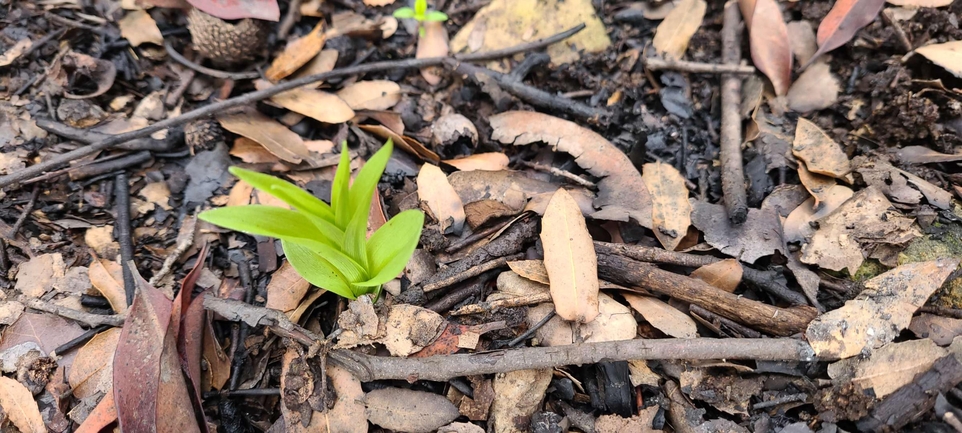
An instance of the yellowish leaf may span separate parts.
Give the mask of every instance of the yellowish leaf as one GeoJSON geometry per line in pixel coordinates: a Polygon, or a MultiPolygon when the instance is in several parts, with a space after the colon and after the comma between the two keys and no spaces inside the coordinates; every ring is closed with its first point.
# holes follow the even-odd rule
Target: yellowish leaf
{"type": "Polygon", "coordinates": [[[809,171],[837,178],[842,180],[851,170],[851,164],[847,156],[838,144],[815,124],[803,118],[798,118],[795,137],[792,150],[794,155],[803,161],[809,171]]]}
{"type": "Polygon", "coordinates": [[[383,80],[372,80],[370,81],[360,81],[352,84],[337,92],[337,96],[341,99],[351,108],[355,110],[386,110],[398,103],[401,97],[401,90],[399,85],[393,81],[383,80]]]}
{"type": "Polygon", "coordinates": [[[280,123],[254,110],[247,110],[243,112],[217,115],[217,119],[224,128],[231,132],[248,138],[260,144],[273,154],[282,160],[296,164],[305,159],[310,159],[310,155],[301,137],[280,123]]]}
{"type": "Polygon", "coordinates": [[[23,433],[46,433],[47,431],[37,403],[29,390],[19,382],[13,379],[6,377],[0,377],[0,404],[9,420],[23,433]]]}
{"type": "Polygon", "coordinates": [[[326,40],[326,34],[322,31],[324,26],[324,20],[321,20],[311,32],[306,35],[287,44],[283,52],[275,58],[271,65],[264,73],[265,77],[270,81],[275,82],[292,74],[316,56],[323,46],[326,40]]]}
{"type": "MultiPolygon", "coordinates": [[[[337,95],[305,86],[281,93],[270,98],[271,101],[289,110],[312,118],[325,123],[336,124],[345,122],[353,118],[355,114],[351,107],[337,95]]],[[[258,90],[269,88],[271,84],[263,80],[259,80],[254,84],[258,90]]]]}
{"type": "Polygon", "coordinates": [[[699,279],[713,286],[730,293],[733,293],[740,283],[742,278],[743,270],[738,260],[732,259],[728,259],[703,266],[697,269],[691,273],[691,277],[699,279]]]}
{"type": "Polygon", "coordinates": [[[682,0],[665,18],[657,27],[652,43],[658,52],[668,58],[679,59],[684,56],[691,38],[701,25],[707,9],[707,3],[703,0],[682,0]]]}
{"type": "Polygon", "coordinates": [[[431,164],[423,164],[417,179],[419,200],[426,202],[431,211],[438,220],[442,233],[460,233],[466,217],[463,204],[458,194],[448,181],[447,177],[438,167],[431,164]]]}
{"type": "Polygon", "coordinates": [[[667,250],[674,250],[684,237],[691,223],[691,205],[688,199],[688,192],[684,179],[678,170],[671,166],[660,162],[644,164],[642,179],[651,196],[652,204],[652,228],[656,237],[667,250]]]}
{"type": "Polygon", "coordinates": [[[163,36],[154,19],[144,10],[134,10],[126,13],[124,17],[117,23],[122,36],[129,41],[130,45],[136,47],[145,42],[157,45],[163,45],[163,36]]]}
{"type": "Polygon", "coordinates": [[[655,298],[622,292],[622,295],[632,308],[644,317],[652,326],[670,336],[677,338],[697,338],[697,325],[692,318],[680,311],[662,301],[655,298]]]}
{"type": "Polygon", "coordinates": [[[544,250],[544,264],[550,280],[550,290],[558,315],[566,320],[582,323],[589,323],[599,315],[598,292],[597,259],[590,234],[587,229],[585,219],[577,203],[565,189],[558,189],[549,202],[542,221],[541,238],[544,250]]]}

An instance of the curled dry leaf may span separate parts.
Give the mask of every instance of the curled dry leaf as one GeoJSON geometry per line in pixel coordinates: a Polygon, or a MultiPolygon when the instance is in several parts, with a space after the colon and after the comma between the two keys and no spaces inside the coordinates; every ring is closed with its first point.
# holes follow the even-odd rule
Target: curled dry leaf
{"type": "Polygon", "coordinates": [[[774,209],[750,209],[746,221],[738,226],[732,226],[728,218],[723,205],[715,204],[692,199],[693,208],[692,217],[692,222],[695,227],[704,232],[706,241],[723,253],[739,259],[748,263],[754,263],[758,258],[774,254],[774,250],[781,250],[783,246],[780,220],[774,209]]]}
{"type": "Polygon", "coordinates": [[[630,218],[646,228],[651,228],[652,201],[641,175],[623,152],[597,133],[571,122],[536,112],[510,111],[490,117],[492,139],[517,145],[544,142],[550,145],[553,150],[569,153],[575,158],[575,162],[591,174],[601,179],[597,184],[599,192],[593,204],[600,210],[591,216],[596,219],[626,221],[630,218]]]}
{"type": "Polygon", "coordinates": [[[11,422],[20,432],[27,433],[45,433],[47,430],[40,412],[39,408],[30,391],[22,384],[14,379],[0,376],[0,404],[5,414],[11,422]]]}
{"type": "Polygon", "coordinates": [[[306,35],[288,43],[283,52],[275,58],[270,67],[265,71],[264,76],[270,81],[275,82],[290,75],[306,64],[318,54],[322,48],[326,40],[326,35],[323,31],[324,25],[323,19],[306,35]]]}
{"type": "Polygon", "coordinates": [[[861,389],[874,391],[875,398],[882,399],[904,385],[912,383],[917,374],[928,371],[936,360],[948,354],[947,350],[936,345],[931,339],[922,339],[895,343],[889,343],[872,353],[868,360],[857,357],[845,359],[828,365],[828,373],[835,385],[854,383],[860,385],[861,389]]]}
{"type": "Polygon", "coordinates": [[[282,160],[296,164],[311,157],[300,136],[278,122],[255,110],[247,110],[239,113],[225,114],[218,114],[217,121],[227,130],[255,141],[263,146],[273,154],[282,160]]]}
{"type": "Polygon", "coordinates": [[[466,217],[464,207],[461,199],[444,174],[437,166],[427,163],[422,165],[417,180],[419,200],[426,202],[431,211],[438,220],[442,233],[460,233],[466,217]]]}
{"type": "Polygon", "coordinates": [[[393,130],[383,125],[358,125],[362,130],[369,132],[385,140],[391,138],[398,147],[425,161],[430,161],[436,163],[440,161],[440,157],[435,153],[416,140],[408,136],[404,136],[393,130]]]}
{"type": "Polygon", "coordinates": [[[918,48],[915,52],[923,56],[930,61],[946,70],[957,77],[962,77],[962,62],[958,61],[962,53],[962,41],[951,41],[945,43],[928,45],[918,48]]]}
{"type": "Polygon", "coordinates": [[[390,430],[416,433],[436,431],[440,427],[449,423],[456,419],[460,414],[457,408],[443,396],[434,393],[397,388],[385,388],[371,391],[365,395],[366,415],[369,421],[386,429],[390,430]]]}
{"type": "Polygon", "coordinates": [[[97,97],[107,92],[112,86],[116,77],[116,68],[110,60],[98,59],[88,55],[70,51],[63,58],[61,63],[63,67],[70,75],[68,82],[83,81],[78,78],[83,77],[92,81],[96,84],[96,90],[91,93],[80,95],[67,92],[64,92],[64,96],[69,99],[85,99],[97,97]]]}
{"type": "Polygon", "coordinates": [[[962,161],[962,154],[946,154],[938,152],[924,146],[907,146],[895,151],[896,156],[898,160],[903,163],[914,164],[919,164],[938,163],[962,161]]]}
{"type": "Polygon", "coordinates": [[[549,277],[552,297],[558,315],[563,319],[580,323],[589,323],[599,315],[598,294],[597,259],[594,249],[591,236],[588,231],[585,220],[578,205],[568,192],[560,188],[552,197],[545,212],[542,222],[541,240],[544,248],[544,264],[549,277]]]}
{"type": "Polygon", "coordinates": [[[787,95],[789,109],[803,113],[828,108],[837,102],[840,89],[839,79],[830,71],[829,63],[817,63],[806,69],[792,85],[787,95]]]}
{"type": "Polygon", "coordinates": [[[851,162],[838,144],[815,124],[803,118],[799,118],[796,128],[796,132],[792,150],[794,155],[803,161],[810,172],[826,175],[842,180],[851,170],[851,162]]]}
{"type": "Polygon", "coordinates": [[[809,61],[809,64],[823,54],[841,46],[853,38],[856,32],[873,21],[885,4],[885,0],[840,0],[835,2],[832,8],[819,25],[817,36],[819,48],[809,61]]]}
{"type": "Polygon", "coordinates": [[[680,311],[660,300],[655,298],[628,293],[623,292],[622,295],[632,308],[640,314],[647,321],[657,329],[672,337],[679,338],[694,338],[698,337],[697,330],[697,325],[692,318],[680,311]]]}
{"type": "Polygon", "coordinates": [[[780,96],[786,95],[791,84],[791,77],[793,58],[791,47],[789,43],[787,27],[782,17],[781,11],[775,0],[739,0],[739,6],[749,31],[749,37],[751,56],[756,67],[769,78],[773,85],[776,95],[780,96]]]}
{"type": "Polygon", "coordinates": [[[528,430],[530,418],[541,404],[552,378],[552,369],[541,369],[539,370],[520,370],[497,374],[494,379],[493,384],[495,398],[492,404],[489,421],[492,433],[514,433],[528,430]]]}
{"type": "Polygon", "coordinates": [[[675,8],[671,10],[656,29],[652,44],[658,52],[668,58],[679,59],[683,57],[691,38],[702,24],[707,8],[707,3],[703,0],[681,0],[675,8]]]}
{"type": "Polygon", "coordinates": [[[487,171],[499,171],[507,169],[509,161],[507,155],[497,152],[490,153],[478,153],[466,157],[442,161],[445,163],[454,167],[462,171],[482,170],[487,171]]]}
{"type": "Polygon", "coordinates": [[[689,193],[684,178],[679,171],[672,166],[661,162],[644,164],[642,178],[651,196],[652,204],[652,229],[660,243],[669,251],[675,250],[687,232],[691,219],[691,207],[688,197],[689,193]]]}
{"type": "Polygon", "coordinates": [[[811,322],[806,331],[806,336],[817,356],[827,358],[847,358],[865,351],[869,352],[895,339],[901,331],[909,325],[913,315],[944,282],[949,275],[958,268],[959,258],[945,259],[902,265],[865,282],[865,290],[854,299],[846,302],[843,307],[823,314],[811,322]]]}
{"type": "MultiPolygon", "coordinates": [[[[448,36],[443,23],[438,21],[423,22],[424,34],[418,38],[416,54],[417,59],[446,56],[449,50],[448,45],[448,36]]],[[[441,77],[439,74],[442,68],[438,66],[421,68],[421,76],[432,86],[438,85],[441,81],[441,77]]]]}
{"type": "MultiPolygon", "coordinates": [[[[289,110],[312,118],[325,123],[337,124],[345,122],[355,117],[355,113],[351,106],[339,96],[326,92],[310,88],[306,86],[281,93],[270,98],[271,101],[289,110]]],[[[254,83],[258,90],[269,88],[271,84],[263,80],[258,80],[254,83]]]]}
{"type": "Polygon", "coordinates": [[[802,184],[809,193],[814,199],[814,207],[818,208],[828,195],[833,187],[837,185],[834,178],[809,171],[804,164],[798,164],[798,175],[802,184]]]}
{"type": "Polygon", "coordinates": [[[690,276],[701,280],[727,292],[732,293],[736,290],[742,279],[743,269],[741,265],[737,260],[731,259],[727,259],[700,267],[692,272],[690,276]]]}
{"type": "Polygon", "coordinates": [[[128,11],[122,19],[117,23],[122,36],[129,41],[130,45],[136,47],[145,42],[157,45],[163,45],[163,36],[155,21],[145,10],[137,10],[133,11],[128,11]]]}
{"type": "Polygon", "coordinates": [[[358,81],[348,86],[337,92],[337,96],[343,100],[349,107],[355,110],[386,110],[392,107],[400,101],[401,95],[401,90],[399,85],[393,81],[383,80],[373,80],[369,81],[358,81]]]}
{"type": "Polygon", "coordinates": [[[816,207],[816,201],[814,197],[808,199],[790,213],[783,223],[783,234],[786,242],[792,242],[807,241],[816,231],[811,224],[829,215],[837,209],[855,194],[850,188],[839,185],[834,185],[826,190],[820,206],[816,207]]]}

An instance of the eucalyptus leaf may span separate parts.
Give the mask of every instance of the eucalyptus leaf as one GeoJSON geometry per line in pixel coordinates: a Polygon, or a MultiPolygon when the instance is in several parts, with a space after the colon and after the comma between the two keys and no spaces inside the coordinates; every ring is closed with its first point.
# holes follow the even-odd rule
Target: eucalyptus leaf
{"type": "Polygon", "coordinates": [[[334,221],[334,213],[329,205],[316,197],[293,184],[273,176],[272,176],[234,166],[229,168],[229,172],[256,188],[265,192],[277,198],[298,210],[330,221],[334,221]]]}
{"type": "Polygon", "coordinates": [[[411,209],[400,213],[390,220],[375,232],[369,240],[367,246],[367,250],[372,278],[355,285],[368,287],[380,285],[398,276],[403,270],[418,244],[424,221],[424,215],[420,211],[411,209]]]}
{"type": "Polygon", "coordinates": [[[305,280],[318,287],[325,289],[343,297],[350,299],[357,298],[350,284],[340,272],[329,262],[309,248],[299,244],[282,240],[282,246],[286,256],[293,267],[305,280]]]}

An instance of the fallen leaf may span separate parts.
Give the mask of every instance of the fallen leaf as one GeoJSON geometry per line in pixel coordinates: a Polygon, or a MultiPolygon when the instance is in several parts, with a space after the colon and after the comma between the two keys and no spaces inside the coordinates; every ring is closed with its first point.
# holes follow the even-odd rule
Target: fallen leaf
{"type": "Polygon", "coordinates": [[[753,263],[759,258],[770,255],[783,248],[780,219],[773,209],[763,210],[750,208],[745,222],[737,226],[732,226],[723,205],[709,203],[698,200],[692,199],[693,210],[692,215],[692,224],[704,233],[706,241],[723,253],[749,263],[753,263]]]}
{"type": "Polygon", "coordinates": [[[115,312],[120,313],[124,313],[127,311],[126,294],[123,284],[122,276],[123,272],[122,267],[117,263],[112,261],[100,259],[95,256],[93,256],[88,269],[88,276],[94,288],[102,294],[108,301],[115,312]]]}
{"type": "Polygon", "coordinates": [[[658,52],[668,58],[675,59],[681,59],[688,47],[689,41],[701,25],[707,9],[707,3],[703,0],[681,0],[676,7],[670,11],[656,29],[652,44],[658,52]]]}
{"type": "Polygon", "coordinates": [[[363,3],[368,6],[380,7],[392,4],[397,0],[363,0],[363,3]]]}
{"type": "Polygon", "coordinates": [[[485,433],[484,429],[477,425],[469,423],[454,422],[448,425],[440,427],[438,430],[438,433],[485,433]]]}
{"type": "MultiPolygon", "coordinates": [[[[629,340],[637,336],[637,323],[631,314],[630,309],[604,293],[598,293],[598,315],[593,321],[583,324],[575,325],[557,315],[550,320],[535,333],[540,345],[551,347],[576,344],[581,340],[586,343],[629,340]]],[[[544,319],[556,307],[549,303],[545,303],[528,309],[527,322],[530,327],[544,319]]],[[[521,297],[538,293],[530,290],[521,297]]],[[[533,284],[539,284],[533,282],[521,280],[533,284]]]]}
{"type": "MultiPolygon", "coordinates": [[[[448,35],[443,23],[438,21],[429,21],[422,23],[424,31],[423,35],[419,36],[416,51],[416,58],[420,59],[436,57],[443,57],[447,55],[449,50],[448,45],[448,35]]],[[[442,68],[438,66],[423,67],[420,71],[422,76],[430,85],[435,86],[441,82],[441,74],[442,68]]]]}
{"type": "Polygon", "coordinates": [[[358,125],[362,130],[372,133],[384,139],[392,139],[395,145],[425,161],[430,161],[436,163],[440,161],[440,157],[434,152],[413,138],[406,136],[400,134],[383,125],[358,125]]]}
{"type": "MultiPolygon", "coordinates": [[[[720,410],[733,415],[747,415],[751,400],[760,394],[765,384],[766,377],[756,376],[743,378],[739,374],[732,372],[720,372],[709,371],[707,367],[697,367],[680,372],[679,383],[682,389],[690,398],[704,402],[720,410]]],[[[733,431],[728,429],[708,429],[703,431],[733,431]]]]}
{"type": "Polygon", "coordinates": [[[908,328],[917,338],[924,339],[930,339],[940,346],[948,346],[956,336],[962,335],[962,319],[946,317],[925,313],[923,313],[918,316],[913,317],[908,328]]]}
{"type": "Polygon", "coordinates": [[[46,433],[47,429],[45,425],[38,406],[31,393],[25,386],[16,380],[6,377],[0,376],[0,404],[5,414],[11,422],[20,432],[27,433],[46,433]]]}
{"type": "Polygon", "coordinates": [[[155,21],[145,10],[136,10],[134,11],[128,11],[125,15],[117,24],[121,32],[121,36],[129,41],[131,46],[137,47],[145,42],[157,45],[163,45],[163,36],[155,21]]]}
{"type": "Polygon", "coordinates": [[[170,192],[169,188],[166,182],[160,181],[162,182],[151,182],[144,186],[138,193],[138,195],[146,199],[148,202],[153,203],[165,210],[171,210],[172,206],[169,204],[170,192]]]}
{"type": "Polygon", "coordinates": [[[808,199],[791,212],[783,222],[783,235],[786,242],[795,242],[806,241],[817,231],[811,224],[829,215],[837,209],[855,194],[850,188],[839,185],[834,185],[825,191],[820,207],[815,206],[816,201],[814,197],[808,199]]]}
{"type": "Polygon", "coordinates": [[[804,64],[808,62],[817,50],[817,45],[815,31],[810,22],[804,21],[792,21],[787,24],[787,28],[789,37],[789,42],[796,60],[800,64],[804,64]]]}
{"type": "Polygon", "coordinates": [[[509,161],[508,157],[503,153],[495,152],[489,153],[477,153],[469,156],[448,160],[444,160],[443,162],[456,168],[461,171],[485,170],[486,171],[499,171],[507,169],[509,161]]]}
{"type": "Polygon", "coordinates": [[[255,110],[247,110],[243,112],[231,114],[218,114],[217,119],[222,126],[229,131],[248,138],[260,144],[273,154],[285,161],[297,164],[306,159],[310,159],[310,155],[300,136],[278,122],[255,110]]]}
{"type": "Polygon", "coordinates": [[[792,148],[793,154],[805,163],[807,168],[810,172],[830,176],[842,180],[851,170],[851,163],[838,144],[815,124],[803,118],[799,118],[796,128],[796,133],[792,148]]]}
{"type": "Polygon", "coordinates": [[[14,62],[14,61],[34,44],[29,38],[23,38],[7,50],[2,54],[0,54],[0,67],[8,66],[14,62]]]}
{"type": "Polygon", "coordinates": [[[2,301],[0,304],[0,325],[8,326],[13,324],[20,318],[26,308],[22,303],[14,301],[2,301]]]}
{"type": "Polygon", "coordinates": [[[775,0],[739,0],[739,6],[749,31],[749,42],[751,54],[754,64],[772,82],[776,95],[781,96],[787,93],[791,84],[792,60],[792,51],[789,43],[787,27],[783,19],[781,11],[775,0]]]}
{"type": "Polygon", "coordinates": [[[887,0],[888,3],[898,6],[903,6],[917,8],[934,8],[947,6],[952,4],[954,0],[887,0]]]}
{"type": "Polygon", "coordinates": [[[32,258],[19,266],[16,276],[16,282],[14,289],[29,298],[39,298],[52,289],[54,284],[59,280],[64,277],[66,270],[66,266],[60,253],[54,253],[50,254],[43,254],[32,258]]]}
{"type": "Polygon", "coordinates": [[[672,337],[679,338],[698,338],[697,325],[691,317],[663,302],[655,298],[622,292],[622,295],[632,308],[654,327],[659,330],[672,337]]]}
{"type": "Polygon", "coordinates": [[[73,82],[81,76],[87,78],[95,83],[97,88],[92,93],[82,94],[75,94],[65,91],[64,96],[69,99],[87,99],[99,96],[107,92],[112,86],[116,78],[116,68],[112,62],[108,60],[95,58],[88,55],[70,51],[63,58],[61,63],[64,68],[70,74],[67,78],[68,82],[73,82]]]}
{"type": "Polygon", "coordinates": [[[76,357],[69,372],[68,381],[75,397],[81,399],[93,396],[100,392],[106,392],[111,390],[111,382],[113,371],[113,356],[120,338],[121,328],[112,328],[99,333],[78,350],[76,357]]]}
{"type": "Polygon", "coordinates": [[[546,268],[541,260],[522,260],[508,262],[508,265],[511,270],[518,275],[526,279],[546,285],[550,284],[546,268]]]}
{"type": "Polygon", "coordinates": [[[528,369],[496,374],[493,383],[495,396],[491,409],[489,420],[489,430],[493,433],[513,433],[529,431],[530,418],[539,407],[544,398],[552,377],[552,369],[528,369]]]}
{"type": "Polygon", "coordinates": [[[870,186],[858,192],[828,216],[818,221],[819,228],[811,238],[810,242],[802,246],[802,255],[800,259],[803,263],[816,264],[821,267],[837,271],[848,269],[849,274],[854,274],[860,267],[866,255],[863,251],[877,244],[888,244],[901,245],[918,236],[919,232],[912,227],[913,220],[892,209],[892,205],[877,188],[870,186]]]}
{"type": "MultiPolygon", "coordinates": [[[[236,157],[249,164],[273,164],[272,171],[281,171],[274,168],[279,168],[284,164],[280,164],[280,159],[254,140],[244,137],[238,137],[231,147],[229,154],[236,157]]],[[[238,200],[243,194],[243,190],[250,186],[242,181],[238,181],[232,189],[232,194],[237,188],[238,200]]],[[[250,194],[248,193],[248,199],[250,194]]]]}
{"type": "Polygon", "coordinates": [[[466,218],[463,203],[443,172],[437,166],[427,163],[422,166],[417,178],[419,200],[426,202],[431,211],[440,223],[442,233],[460,233],[466,218]]]}
{"type": "Polygon", "coordinates": [[[789,108],[797,112],[805,113],[830,107],[837,103],[840,86],[838,78],[830,71],[829,63],[817,63],[807,68],[791,86],[787,94],[789,108]]]}
{"type": "Polygon", "coordinates": [[[443,396],[429,392],[397,388],[384,388],[368,392],[364,397],[367,420],[388,430],[400,431],[416,433],[434,431],[456,419],[460,414],[455,406],[443,396]]]}
{"type": "Polygon", "coordinates": [[[446,322],[442,316],[435,312],[424,308],[408,304],[397,304],[391,307],[386,320],[386,334],[378,341],[386,346],[390,353],[394,356],[404,357],[419,351],[433,342],[443,330],[446,322]]]}
{"type": "Polygon", "coordinates": [[[594,204],[599,210],[591,218],[626,222],[629,218],[646,228],[652,228],[652,201],[641,175],[623,152],[597,133],[571,122],[537,112],[510,111],[489,117],[493,140],[520,145],[541,142],[549,144],[553,150],[569,153],[575,158],[575,162],[591,174],[601,179],[597,184],[599,192],[594,204]]]}
{"type": "Polygon", "coordinates": [[[284,312],[295,309],[299,304],[310,287],[310,283],[298,274],[290,264],[290,262],[286,261],[271,275],[271,280],[267,286],[267,302],[265,307],[275,309],[284,312]]]}
{"type": "Polygon", "coordinates": [[[819,25],[817,33],[817,40],[819,48],[809,61],[811,62],[822,54],[834,50],[852,39],[858,30],[872,22],[885,4],[885,0],[838,0],[819,25]]]}
{"type": "Polygon", "coordinates": [[[710,264],[702,266],[694,270],[689,276],[699,279],[713,286],[730,293],[734,293],[741,281],[743,272],[743,268],[737,260],[731,259],[726,259],[710,264]]]}
{"type": "Polygon", "coordinates": [[[629,360],[628,363],[631,385],[636,387],[642,385],[659,386],[661,378],[658,374],[653,371],[646,360],[629,360]]]}
{"type": "Polygon", "coordinates": [[[919,204],[923,196],[918,190],[909,186],[907,178],[904,176],[894,167],[882,160],[873,161],[863,156],[858,156],[853,162],[856,171],[859,173],[866,184],[877,188],[891,200],[899,203],[908,204],[919,204]]]}
{"type": "Polygon", "coordinates": [[[477,32],[481,34],[480,43],[475,42],[474,52],[487,52],[506,48],[517,45],[519,41],[529,41],[550,36],[584,23],[586,28],[562,42],[550,45],[546,50],[550,57],[552,65],[576,62],[580,57],[580,53],[602,53],[611,43],[603,23],[599,18],[590,0],[494,0],[478,11],[470,21],[461,28],[451,41],[451,51],[455,53],[464,52],[468,47],[470,39],[480,39],[471,35],[477,32]]]}
{"type": "Polygon", "coordinates": [[[112,387],[106,393],[75,432],[76,433],[98,433],[107,426],[114,423],[117,419],[116,407],[113,396],[112,387]]]}
{"type": "Polygon", "coordinates": [[[677,169],[670,165],[659,162],[644,164],[642,179],[650,194],[652,202],[652,229],[656,237],[666,250],[674,251],[687,232],[690,224],[691,206],[688,200],[689,192],[685,184],[685,179],[677,169]]]}
{"type": "MultiPolygon", "coordinates": [[[[0,343],[0,352],[2,352],[25,343],[34,343],[39,346],[45,354],[49,355],[61,345],[83,334],[84,330],[73,321],[68,321],[58,316],[48,313],[43,314],[33,313],[23,313],[15,323],[3,330],[3,337],[0,343]]],[[[73,352],[68,352],[58,362],[58,366],[69,368],[77,355],[73,352]]]]}
{"type": "Polygon", "coordinates": [[[323,433],[368,433],[368,424],[362,421],[365,417],[365,395],[362,389],[361,382],[348,371],[336,365],[328,364],[326,368],[326,373],[329,379],[329,383],[333,388],[337,397],[332,408],[322,412],[315,412],[314,416],[319,417],[321,421],[320,425],[325,427],[319,430],[323,433]]]}
{"type": "MultiPolygon", "coordinates": [[[[231,372],[231,360],[227,355],[219,342],[216,338],[214,333],[210,316],[206,320],[205,332],[203,338],[203,346],[202,357],[207,361],[208,367],[207,371],[202,372],[202,375],[209,375],[209,381],[211,388],[218,390],[222,390],[229,379],[231,372]]],[[[199,295],[193,302],[203,302],[203,298],[199,295]]],[[[320,290],[319,293],[324,293],[324,290],[320,290]]],[[[207,383],[203,378],[202,383],[207,383]]]]}
{"type": "Polygon", "coordinates": [[[936,360],[947,354],[947,350],[936,345],[931,339],[921,339],[887,344],[872,353],[868,359],[857,357],[845,359],[828,365],[827,371],[834,384],[838,385],[851,383],[858,384],[862,390],[873,390],[876,399],[882,399],[904,385],[912,383],[917,374],[928,371],[936,360]]]}
{"type": "Polygon", "coordinates": [[[337,92],[337,96],[341,99],[351,108],[355,110],[386,110],[394,106],[400,101],[401,95],[401,90],[399,85],[393,81],[383,80],[373,80],[369,81],[359,81],[349,85],[337,92]]]}
{"type": "Polygon", "coordinates": [[[962,154],[946,154],[938,152],[924,146],[907,146],[895,151],[896,156],[900,162],[910,164],[919,164],[938,163],[962,161],[962,154]]]}
{"type": "MultiPolygon", "coordinates": [[[[335,49],[323,49],[312,59],[298,70],[292,77],[295,79],[318,74],[328,72],[334,69],[336,65],[339,56],[339,52],[335,49]]],[[[324,84],[324,80],[319,80],[311,86],[317,88],[324,84]]]]}
{"type": "Polygon", "coordinates": [[[580,323],[589,323],[598,316],[598,292],[597,261],[591,237],[588,231],[585,220],[577,204],[567,191],[560,189],[551,198],[542,220],[542,229],[540,237],[544,248],[544,264],[549,276],[552,297],[558,315],[563,319],[580,323]]]}
{"type": "Polygon", "coordinates": [[[251,18],[269,21],[278,21],[280,16],[279,6],[277,0],[186,0],[193,6],[213,16],[226,20],[235,20],[247,18],[251,18]]]}
{"type": "Polygon", "coordinates": [[[809,193],[814,199],[814,208],[819,208],[821,204],[829,195],[832,190],[837,184],[834,178],[809,171],[804,164],[798,164],[798,175],[802,184],[809,193]]]}
{"type": "Polygon", "coordinates": [[[307,34],[288,43],[282,53],[276,57],[269,68],[264,72],[264,76],[272,82],[276,82],[292,74],[311,60],[320,52],[326,41],[327,37],[323,31],[324,27],[324,21],[322,20],[307,34]]]}
{"type": "MultiPolygon", "coordinates": [[[[355,117],[355,113],[349,104],[337,95],[310,88],[306,86],[287,91],[271,97],[271,101],[291,111],[302,114],[324,123],[336,124],[345,122],[355,117]]],[[[263,80],[258,80],[254,83],[258,90],[269,88],[271,84],[263,80]]]]}
{"type": "Polygon", "coordinates": [[[818,357],[843,359],[860,354],[864,351],[869,352],[895,339],[901,331],[909,325],[913,315],[943,283],[950,274],[958,268],[959,258],[905,264],[866,281],[864,285],[865,290],[840,308],[823,314],[811,322],[806,331],[806,337],[818,357]]]}

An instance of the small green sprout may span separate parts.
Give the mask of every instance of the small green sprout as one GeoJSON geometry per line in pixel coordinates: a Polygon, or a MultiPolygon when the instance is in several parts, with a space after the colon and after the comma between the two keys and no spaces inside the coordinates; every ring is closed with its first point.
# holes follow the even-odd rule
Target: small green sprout
{"type": "Polygon", "coordinates": [[[408,7],[401,7],[394,12],[393,16],[399,19],[415,19],[419,24],[419,36],[424,38],[425,32],[423,25],[424,22],[445,22],[449,17],[443,12],[427,9],[427,0],[415,0],[415,4],[414,8],[408,7]]]}
{"type": "Polygon", "coordinates": [[[380,228],[368,239],[367,226],[373,195],[393,149],[393,143],[390,139],[361,169],[351,186],[350,181],[350,159],[345,141],[342,146],[342,153],[332,186],[331,206],[291,183],[272,176],[235,167],[228,169],[231,173],[253,186],[290,205],[294,210],[271,206],[253,205],[212,209],[201,213],[199,219],[233,230],[280,239],[286,256],[296,271],[310,283],[351,300],[372,292],[376,300],[380,294],[381,285],[397,277],[403,270],[418,244],[424,220],[424,214],[417,210],[409,210],[399,213],[380,228]]]}

